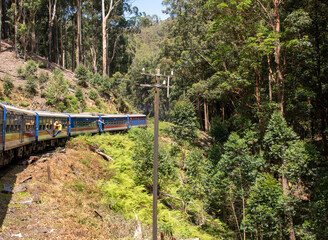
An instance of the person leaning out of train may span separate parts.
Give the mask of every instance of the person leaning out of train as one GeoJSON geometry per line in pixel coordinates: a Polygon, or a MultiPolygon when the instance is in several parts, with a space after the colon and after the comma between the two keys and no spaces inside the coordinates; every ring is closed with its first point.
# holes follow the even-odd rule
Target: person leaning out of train
{"type": "Polygon", "coordinates": [[[52,136],[55,137],[60,133],[62,129],[62,125],[60,121],[58,124],[57,120],[54,125],[56,130],[58,131],[52,136]]]}
{"type": "Polygon", "coordinates": [[[99,119],[96,121],[99,133],[100,135],[102,128],[101,130],[101,126],[104,126],[105,123],[103,123],[105,122],[100,119],[99,119]]]}

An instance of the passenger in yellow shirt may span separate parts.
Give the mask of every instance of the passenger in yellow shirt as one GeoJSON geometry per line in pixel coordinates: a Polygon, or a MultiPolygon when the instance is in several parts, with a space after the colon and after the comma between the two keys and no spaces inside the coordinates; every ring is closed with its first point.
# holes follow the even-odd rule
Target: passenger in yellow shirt
{"type": "Polygon", "coordinates": [[[62,125],[61,122],[57,123],[56,121],[55,124],[55,129],[57,129],[57,132],[52,136],[54,137],[58,136],[56,135],[60,133],[62,129],[62,125]]]}

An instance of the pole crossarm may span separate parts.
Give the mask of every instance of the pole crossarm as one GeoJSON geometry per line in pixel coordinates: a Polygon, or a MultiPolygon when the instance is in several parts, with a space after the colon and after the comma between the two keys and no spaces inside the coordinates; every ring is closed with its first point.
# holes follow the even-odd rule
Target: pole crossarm
{"type": "Polygon", "coordinates": [[[172,75],[168,75],[158,74],[144,73],[139,73],[142,75],[154,77],[158,76],[159,77],[169,78],[173,78],[176,76],[172,75]]]}
{"type": "Polygon", "coordinates": [[[169,86],[157,84],[140,84],[140,86],[145,87],[150,87],[165,88],[174,88],[174,86],[169,86]]]}

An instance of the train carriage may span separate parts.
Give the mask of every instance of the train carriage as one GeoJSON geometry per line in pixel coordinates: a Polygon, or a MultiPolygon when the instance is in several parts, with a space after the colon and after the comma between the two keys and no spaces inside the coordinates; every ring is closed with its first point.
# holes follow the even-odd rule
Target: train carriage
{"type": "Polygon", "coordinates": [[[101,118],[104,123],[104,125],[102,131],[107,132],[109,131],[124,130],[129,128],[128,123],[129,125],[128,116],[129,115],[123,114],[105,114],[107,115],[102,115],[101,118]]]}
{"type": "Polygon", "coordinates": [[[8,150],[26,145],[35,142],[36,138],[36,114],[32,111],[20,109],[12,106],[6,105],[1,105],[4,107],[3,118],[3,131],[5,132],[5,136],[3,142],[4,151],[8,151],[8,150]]]}
{"type": "Polygon", "coordinates": [[[35,138],[36,134],[36,115],[33,111],[25,110],[8,105],[4,104],[0,104],[0,145],[1,149],[0,154],[0,166],[3,166],[7,164],[16,156],[22,157],[24,153],[25,154],[31,153],[35,146],[36,140],[35,138]]]}
{"type": "Polygon", "coordinates": [[[146,115],[142,114],[130,114],[128,115],[129,117],[129,125],[130,129],[132,127],[141,127],[146,126],[147,122],[146,121],[146,115]]]}
{"type": "Polygon", "coordinates": [[[70,135],[73,136],[74,136],[85,133],[95,133],[99,132],[98,121],[100,116],[88,114],[68,114],[70,117],[71,124],[70,135]]]}
{"type": "Polygon", "coordinates": [[[141,127],[146,126],[146,115],[140,114],[79,114],[73,114],[55,113],[43,111],[35,111],[25,110],[5,104],[0,104],[0,167],[7,165],[13,158],[28,155],[35,150],[42,150],[49,146],[63,145],[70,136],[74,136],[85,133],[93,133],[126,130],[132,127],[141,127]]]}
{"type": "Polygon", "coordinates": [[[48,140],[52,140],[60,138],[67,138],[69,135],[69,117],[67,114],[59,113],[55,113],[40,111],[36,111],[38,124],[37,132],[37,136],[36,137],[38,142],[40,142],[48,140]],[[55,124],[56,121],[62,125],[62,129],[58,134],[58,129],[56,129],[55,124]]]}

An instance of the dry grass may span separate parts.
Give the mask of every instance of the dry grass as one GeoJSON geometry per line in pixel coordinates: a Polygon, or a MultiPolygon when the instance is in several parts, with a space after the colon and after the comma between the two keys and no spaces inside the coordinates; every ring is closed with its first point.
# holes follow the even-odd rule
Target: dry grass
{"type": "MultiPolygon", "coordinates": [[[[11,182],[18,186],[27,186],[27,191],[15,193],[11,195],[5,194],[0,195],[3,204],[7,204],[5,217],[2,226],[0,220],[0,239],[9,239],[15,234],[21,233],[24,239],[132,239],[135,229],[136,221],[128,221],[122,216],[109,210],[108,207],[99,204],[102,197],[102,193],[97,186],[100,179],[109,180],[114,174],[108,170],[108,163],[94,153],[89,151],[86,146],[69,146],[66,153],[60,153],[60,151],[56,151],[45,161],[40,160],[30,165],[25,169],[19,165],[14,167],[0,179],[0,183],[11,182]],[[32,175],[32,179],[25,183],[18,183],[28,177],[32,175]],[[49,165],[51,181],[49,183],[47,169],[49,165]]],[[[150,233],[150,229],[146,229],[146,232],[150,233]]]]}

